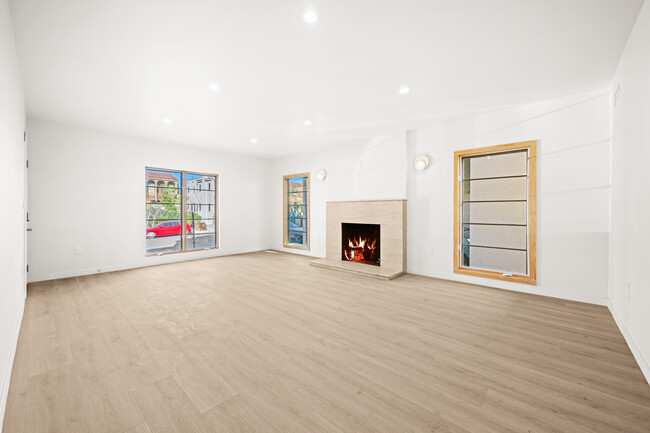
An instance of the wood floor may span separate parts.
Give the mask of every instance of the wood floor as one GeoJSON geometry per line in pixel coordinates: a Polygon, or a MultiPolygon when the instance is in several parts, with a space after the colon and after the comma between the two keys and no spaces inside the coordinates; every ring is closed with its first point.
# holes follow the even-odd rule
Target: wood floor
{"type": "Polygon", "coordinates": [[[121,433],[214,432],[308,433],[505,432],[650,432],[650,390],[607,308],[407,275],[389,282],[309,266],[305,256],[257,253],[31,284],[10,387],[4,433],[121,433]]]}

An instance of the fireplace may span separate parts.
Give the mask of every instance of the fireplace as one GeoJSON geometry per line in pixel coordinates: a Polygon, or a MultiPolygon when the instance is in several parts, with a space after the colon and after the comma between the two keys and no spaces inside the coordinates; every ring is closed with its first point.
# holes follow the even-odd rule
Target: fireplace
{"type": "Polygon", "coordinates": [[[368,264],[378,266],[380,266],[380,224],[374,224],[346,223],[341,223],[342,242],[341,259],[345,261],[368,264]]]}
{"type": "Polygon", "coordinates": [[[326,206],[326,257],[310,261],[311,265],[387,280],[398,277],[406,272],[406,200],[370,200],[360,201],[328,202],[326,206]],[[361,248],[361,238],[369,238],[361,248]],[[370,248],[374,239],[374,251],[370,248]],[[368,261],[375,265],[367,265],[368,261]],[[351,251],[355,252],[353,258],[351,251]]]}

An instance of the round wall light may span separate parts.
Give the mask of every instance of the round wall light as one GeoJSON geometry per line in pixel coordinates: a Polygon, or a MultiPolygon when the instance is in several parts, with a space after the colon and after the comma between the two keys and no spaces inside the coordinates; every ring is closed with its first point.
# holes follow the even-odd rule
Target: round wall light
{"type": "Polygon", "coordinates": [[[317,173],[317,177],[319,181],[323,181],[326,179],[327,175],[327,174],[326,170],[322,169],[317,173]]]}
{"type": "Polygon", "coordinates": [[[310,24],[311,24],[315,23],[319,21],[319,17],[317,13],[313,10],[309,10],[304,13],[303,17],[304,21],[310,24]]]}
{"type": "Polygon", "coordinates": [[[416,170],[421,171],[427,168],[429,164],[429,158],[425,155],[421,155],[415,158],[415,166],[416,170]]]}
{"type": "Polygon", "coordinates": [[[407,86],[402,86],[398,89],[398,93],[401,95],[407,95],[411,91],[409,87],[407,86]]]}

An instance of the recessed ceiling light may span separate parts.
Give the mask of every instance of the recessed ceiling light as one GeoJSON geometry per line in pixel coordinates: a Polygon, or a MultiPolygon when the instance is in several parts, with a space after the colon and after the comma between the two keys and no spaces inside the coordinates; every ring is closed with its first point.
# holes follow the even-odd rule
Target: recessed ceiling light
{"type": "Polygon", "coordinates": [[[258,143],[258,139],[256,137],[252,137],[250,140],[251,143],[254,144],[258,143]]]}
{"type": "Polygon", "coordinates": [[[306,127],[312,126],[312,121],[308,119],[303,122],[305,126],[308,126],[306,127]]]}
{"type": "Polygon", "coordinates": [[[166,124],[170,124],[172,123],[171,119],[166,117],[167,118],[163,118],[163,122],[166,124]]]}
{"type": "Polygon", "coordinates": [[[318,22],[319,18],[318,14],[316,12],[312,11],[308,11],[304,13],[303,18],[305,22],[312,24],[318,22]]]}
{"type": "Polygon", "coordinates": [[[410,93],[410,88],[407,86],[401,86],[398,91],[399,94],[401,95],[405,95],[409,93],[410,93]]]}
{"type": "Polygon", "coordinates": [[[212,83],[208,85],[208,89],[213,92],[218,92],[220,89],[218,85],[213,83],[212,83]]]}

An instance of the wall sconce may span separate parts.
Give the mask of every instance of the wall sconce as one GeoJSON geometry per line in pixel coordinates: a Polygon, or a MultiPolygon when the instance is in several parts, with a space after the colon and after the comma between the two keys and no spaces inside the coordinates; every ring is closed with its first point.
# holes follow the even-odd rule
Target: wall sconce
{"type": "Polygon", "coordinates": [[[427,168],[429,164],[429,158],[425,155],[421,155],[417,157],[416,157],[414,165],[416,170],[421,171],[427,168]]]}
{"type": "Polygon", "coordinates": [[[327,175],[327,174],[326,170],[322,169],[320,170],[319,170],[316,176],[319,181],[323,181],[326,179],[327,175]]]}

